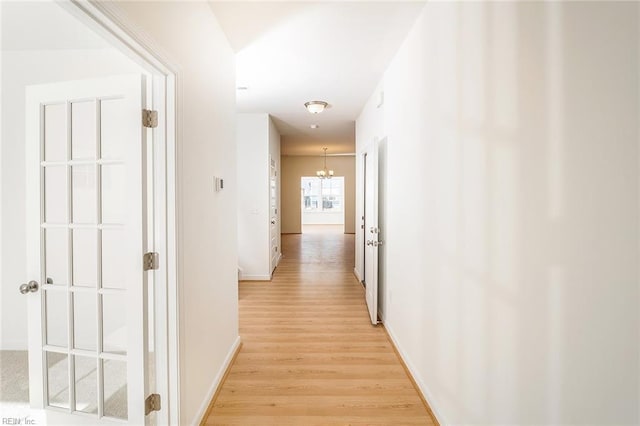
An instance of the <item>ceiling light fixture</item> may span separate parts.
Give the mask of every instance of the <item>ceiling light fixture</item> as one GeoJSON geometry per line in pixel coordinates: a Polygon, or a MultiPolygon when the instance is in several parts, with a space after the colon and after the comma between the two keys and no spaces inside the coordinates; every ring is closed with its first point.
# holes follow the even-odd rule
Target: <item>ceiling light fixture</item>
{"type": "Polygon", "coordinates": [[[328,107],[328,103],[323,101],[309,101],[304,104],[305,107],[308,111],[309,112],[313,114],[317,114],[323,112],[326,107],[328,107]]]}
{"type": "Polygon", "coordinates": [[[319,127],[319,125],[317,124],[311,124],[310,127],[312,129],[318,129],[319,127]]]}
{"type": "Polygon", "coordinates": [[[321,170],[317,171],[317,176],[321,179],[330,179],[334,176],[334,171],[332,170],[327,169],[326,163],[327,149],[329,149],[325,147],[323,148],[324,152],[324,168],[321,170]]]}

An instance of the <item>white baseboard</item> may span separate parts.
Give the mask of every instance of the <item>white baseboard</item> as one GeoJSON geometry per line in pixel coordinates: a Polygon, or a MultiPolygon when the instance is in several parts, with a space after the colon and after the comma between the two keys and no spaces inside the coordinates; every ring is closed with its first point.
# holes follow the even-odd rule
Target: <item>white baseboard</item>
{"type": "Polygon", "coordinates": [[[238,337],[230,348],[228,353],[221,367],[215,377],[195,417],[199,421],[195,424],[200,424],[205,420],[204,417],[207,413],[210,404],[218,389],[221,385],[222,380],[228,370],[241,342],[240,335],[238,337]]]}
{"type": "Polygon", "coordinates": [[[0,346],[0,350],[15,351],[27,351],[28,349],[28,344],[26,341],[22,340],[3,340],[0,346]]]}
{"type": "Polygon", "coordinates": [[[362,280],[357,269],[357,267],[356,269],[355,266],[353,271],[355,276],[358,280],[359,281],[361,282],[362,280]]]}
{"type": "Polygon", "coordinates": [[[240,281],[269,281],[271,280],[271,276],[267,275],[243,275],[240,277],[240,281]]]}
{"type": "Polygon", "coordinates": [[[435,405],[435,399],[424,382],[418,375],[416,369],[409,359],[397,340],[393,331],[386,323],[385,328],[397,351],[419,389],[436,419],[441,426],[444,426],[448,424],[442,413],[438,409],[435,405]]]}

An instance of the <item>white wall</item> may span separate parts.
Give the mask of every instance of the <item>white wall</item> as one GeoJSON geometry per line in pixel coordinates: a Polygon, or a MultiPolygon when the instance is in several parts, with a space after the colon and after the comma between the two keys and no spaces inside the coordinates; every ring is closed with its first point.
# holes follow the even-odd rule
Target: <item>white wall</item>
{"type": "Polygon", "coordinates": [[[271,275],[270,264],[270,195],[269,191],[270,169],[270,157],[275,158],[278,175],[280,174],[280,136],[267,113],[257,113],[253,114],[237,114],[238,181],[238,258],[239,266],[242,270],[241,279],[248,280],[269,280],[271,275]]]}
{"type": "Polygon", "coordinates": [[[268,190],[269,168],[269,121],[268,114],[238,114],[236,131],[238,167],[237,171],[238,187],[238,261],[241,272],[241,279],[268,279],[269,274],[269,194],[268,190]]]}
{"type": "Polygon", "coordinates": [[[180,424],[196,424],[204,412],[227,359],[238,337],[237,270],[237,191],[235,125],[235,57],[207,2],[159,2],[113,2],[114,6],[123,13],[126,20],[135,24],[173,61],[178,70],[178,171],[178,256],[180,307],[180,424]],[[223,177],[226,188],[215,193],[214,176],[223,177]]]}
{"type": "Polygon", "coordinates": [[[0,350],[27,350],[27,325],[26,297],[18,292],[19,285],[34,278],[26,275],[26,203],[25,198],[26,182],[25,159],[25,87],[29,85],[89,78],[128,73],[142,73],[139,67],[115,49],[59,50],[24,50],[2,51],[1,85],[2,89],[1,141],[0,145],[1,155],[0,175],[2,198],[1,222],[2,252],[0,259],[0,304],[1,308],[0,325],[0,350]]]}
{"type": "Polygon", "coordinates": [[[639,215],[638,120],[639,115],[638,4],[610,2],[588,3],[448,3],[430,2],[383,77],[385,108],[377,110],[375,93],[357,121],[357,150],[374,137],[387,137],[386,236],[385,240],[387,285],[384,301],[385,324],[442,424],[637,424],[639,395],[638,304],[639,215]]]}

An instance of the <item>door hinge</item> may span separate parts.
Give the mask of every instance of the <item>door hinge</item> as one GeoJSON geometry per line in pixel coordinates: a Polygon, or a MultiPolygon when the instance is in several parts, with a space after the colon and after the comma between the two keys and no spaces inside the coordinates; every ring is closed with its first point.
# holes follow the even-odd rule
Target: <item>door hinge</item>
{"type": "Polygon", "coordinates": [[[143,259],[143,269],[144,271],[153,270],[157,270],[159,266],[158,265],[158,253],[154,252],[149,252],[144,254],[143,259]]]}
{"type": "Polygon", "coordinates": [[[145,415],[149,415],[152,411],[160,411],[161,407],[161,398],[159,394],[150,394],[145,400],[145,415]]]}
{"type": "Polygon", "coordinates": [[[149,128],[156,128],[158,125],[158,115],[157,111],[153,110],[142,109],[142,123],[144,127],[149,128]]]}

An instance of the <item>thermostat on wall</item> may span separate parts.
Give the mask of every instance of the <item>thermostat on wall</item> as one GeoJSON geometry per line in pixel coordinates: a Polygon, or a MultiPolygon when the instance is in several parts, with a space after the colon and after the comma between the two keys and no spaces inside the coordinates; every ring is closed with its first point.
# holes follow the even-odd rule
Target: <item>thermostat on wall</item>
{"type": "Polygon", "coordinates": [[[217,191],[221,191],[223,188],[224,190],[224,180],[221,178],[216,177],[215,180],[215,190],[217,191]]]}

